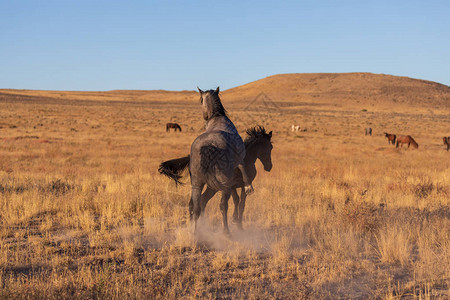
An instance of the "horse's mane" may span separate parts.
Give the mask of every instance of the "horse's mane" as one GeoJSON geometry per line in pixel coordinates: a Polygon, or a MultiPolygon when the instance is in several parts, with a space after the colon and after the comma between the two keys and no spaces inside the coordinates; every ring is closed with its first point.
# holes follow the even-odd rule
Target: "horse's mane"
{"type": "Polygon", "coordinates": [[[245,138],[244,143],[246,147],[251,144],[256,142],[258,140],[263,137],[268,137],[270,141],[271,137],[271,135],[267,133],[264,127],[262,126],[255,126],[255,127],[247,129],[246,132],[248,136],[245,138]]]}
{"type": "Polygon", "coordinates": [[[408,136],[410,139],[415,148],[418,148],[418,143],[410,136],[408,136]]]}
{"type": "MultiPolygon", "coordinates": [[[[228,117],[227,112],[223,106],[219,97],[218,92],[217,92],[213,90],[209,90],[202,93],[209,93],[212,101],[212,114],[210,118],[218,117],[220,116],[224,116],[228,117]]],[[[203,97],[201,97],[201,101],[203,101],[203,97]]]]}

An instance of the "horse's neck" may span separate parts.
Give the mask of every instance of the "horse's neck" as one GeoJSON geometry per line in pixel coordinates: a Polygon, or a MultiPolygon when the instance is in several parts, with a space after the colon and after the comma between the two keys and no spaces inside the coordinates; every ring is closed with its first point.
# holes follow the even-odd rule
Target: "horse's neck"
{"type": "Polygon", "coordinates": [[[246,155],[244,159],[244,167],[248,177],[254,177],[250,180],[253,180],[256,174],[256,169],[257,151],[257,147],[254,145],[252,145],[246,149],[246,155]]]}
{"type": "Polygon", "coordinates": [[[218,116],[220,117],[215,117],[210,119],[206,121],[206,124],[205,129],[208,131],[218,130],[223,131],[237,133],[237,131],[233,123],[225,116],[218,116]]]}

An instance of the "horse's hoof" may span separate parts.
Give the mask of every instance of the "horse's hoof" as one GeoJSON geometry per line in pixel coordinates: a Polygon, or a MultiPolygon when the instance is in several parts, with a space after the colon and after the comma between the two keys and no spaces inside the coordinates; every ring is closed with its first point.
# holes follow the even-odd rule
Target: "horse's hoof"
{"type": "Polygon", "coordinates": [[[249,195],[253,193],[254,191],[253,187],[251,186],[253,185],[247,185],[247,187],[246,185],[244,189],[247,196],[248,195],[249,195]]]}

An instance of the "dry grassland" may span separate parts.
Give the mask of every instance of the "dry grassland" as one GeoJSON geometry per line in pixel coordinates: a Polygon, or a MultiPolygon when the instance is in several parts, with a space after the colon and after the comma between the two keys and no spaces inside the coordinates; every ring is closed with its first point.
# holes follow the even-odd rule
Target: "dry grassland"
{"type": "MultiPolygon", "coordinates": [[[[258,161],[258,175],[254,183],[255,193],[247,198],[243,232],[231,225],[231,237],[222,235],[218,196],[210,200],[198,234],[194,236],[188,217],[189,184],[178,188],[156,172],[160,162],[188,154],[190,145],[203,129],[197,96],[189,92],[173,101],[146,102],[130,91],[126,101],[106,101],[95,93],[89,100],[81,101],[68,95],[48,97],[49,93],[42,92],[39,98],[5,95],[0,102],[0,298],[111,299],[118,298],[155,299],[161,298],[302,299],[370,298],[385,299],[448,299],[450,271],[450,160],[441,137],[449,134],[450,108],[417,108],[396,104],[391,112],[385,107],[353,103],[344,105],[309,102],[298,105],[275,101],[275,106],[267,110],[267,102],[255,103],[261,109],[245,109],[243,103],[228,101],[226,91],[221,98],[240,132],[257,122],[274,131],[273,170],[267,174],[258,161]],[[382,131],[412,135],[419,144],[419,149],[397,149],[387,143],[382,131]],[[164,124],[170,121],[181,123],[182,133],[166,133],[164,124]],[[307,132],[290,133],[290,124],[299,124],[307,132]],[[373,137],[364,136],[364,127],[373,127],[373,137]]],[[[234,207],[230,201],[229,216],[234,207]]]]}

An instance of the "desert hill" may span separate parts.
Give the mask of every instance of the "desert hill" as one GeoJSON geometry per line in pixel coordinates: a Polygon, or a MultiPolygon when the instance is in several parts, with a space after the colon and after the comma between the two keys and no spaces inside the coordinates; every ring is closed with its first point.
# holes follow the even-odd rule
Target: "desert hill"
{"type": "Polygon", "coordinates": [[[226,96],[234,100],[243,100],[254,97],[261,91],[278,101],[330,102],[340,104],[344,103],[387,104],[393,103],[420,106],[450,106],[450,87],[434,82],[390,75],[363,73],[313,73],[311,74],[282,74],[272,76],[225,91],[226,96]]]}
{"type": "MultiPolygon", "coordinates": [[[[283,74],[275,75],[226,90],[222,92],[223,100],[232,103],[248,103],[262,93],[277,102],[301,103],[324,103],[342,105],[353,105],[382,106],[397,105],[430,108],[448,108],[450,104],[450,87],[439,83],[411,78],[380,74],[364,73],[312,73],[308,74],[283,74]]],[[[0,89],[0,101],[37,101],[42,100],[63,101],[95,101],[154,102],[159,103],[192,101],[198,98],[196,91],[132,90],[117,90],[102,92],[55,91],[22,90],[0,89]]]]}

